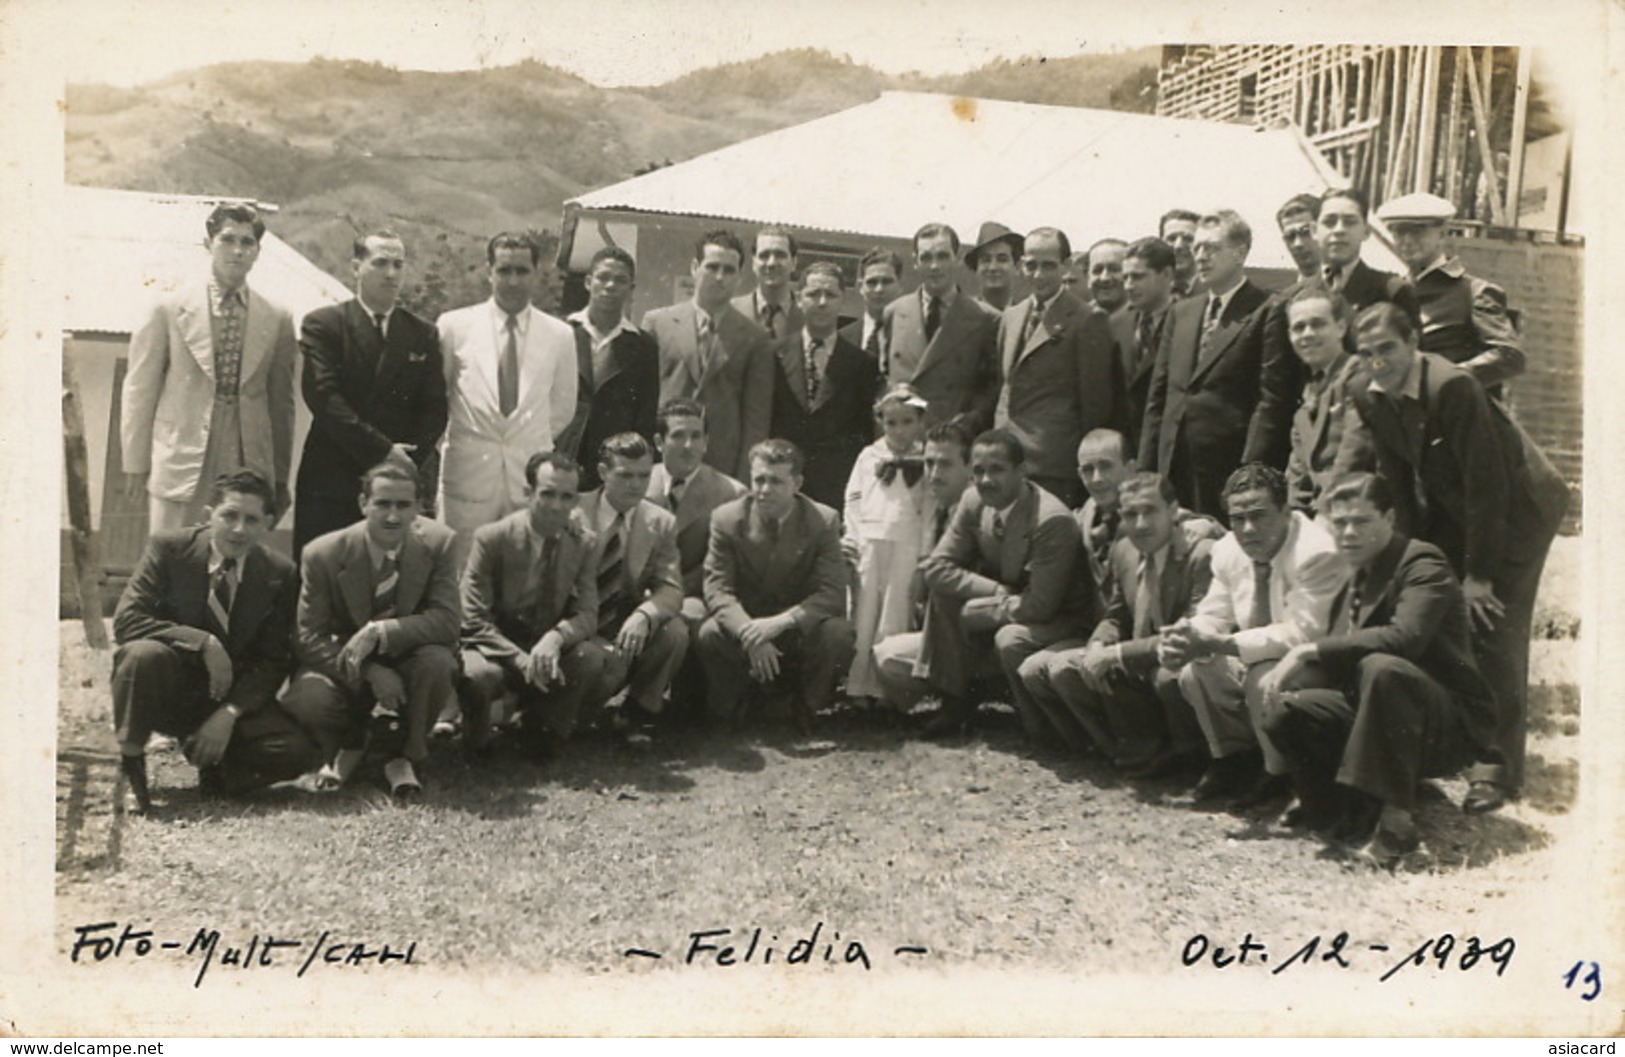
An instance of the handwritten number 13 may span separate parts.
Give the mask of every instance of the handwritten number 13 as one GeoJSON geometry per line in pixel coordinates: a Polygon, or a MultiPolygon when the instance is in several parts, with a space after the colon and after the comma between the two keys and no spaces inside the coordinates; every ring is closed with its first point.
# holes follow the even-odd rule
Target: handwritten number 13
{"type": "Polygon", "coordinates": [[[1569,971],[1563,975],[1566,988],[1573,989],[1577,983],[1589,984],[1589,989],[1579,996],[1585,1001],[1593,1001],[1600,995],[1602,988],[1602,977],[1600,965],[1596,962],[1577,961],[1569,971]]]}

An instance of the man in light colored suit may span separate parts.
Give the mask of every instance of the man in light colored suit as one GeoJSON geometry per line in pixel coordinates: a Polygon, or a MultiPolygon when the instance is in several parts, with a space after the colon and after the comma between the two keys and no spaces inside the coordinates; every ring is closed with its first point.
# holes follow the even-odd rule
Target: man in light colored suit
{"type": "Polygon", "coordinates": [[[599,708],[624,688],[628,689],[627,707],[617,719],[634,740],[642,740],[639,728],[663,709],[663,696],[688,652],[688,627],[680,617],[683,600],[675,516],[646,499],[654,463],[652,445],[637,433],[622,433],[604,440],[598,456],[601,488],[580,496],[579,507],[585,522],[597,533],[598,640],[608,646],[605,664],[597,680],[585,691],[587,709],[599,708]]]}
{"type": "Polygon", "coordinates": [[[758,324],[775,342],[799,332],[803,324],[802,314],[792,283],[796,273],[798,248],[793,234],[785,228],[769,227],[758,230],[753,243],[752,260],[757,286],[752,292],[735,297],[731,303],[735,309],[758,324]]]}
{"type": "Polygon", "coordinates": [[[929,223],[917,232],[913,242],[922,286],[915,292],[895,300],[885,311],[885,343],[887,362],[881,366],[889,384],[908,382],[928,401],[927,426],[955,419],[973,436],[991,425],[999,390],[997,330],[999,315],[958,288],[960,242],[951,226],[929,223]]]}
{"type": "Polygon", "coordinates": [[[211,278],[159,301],[131,339],[128,368],[123,384],[120,440],[127,491],[148,497],[150,531],[174,530],[200,521],[214,479],[246,467],[273,483],[279,512],[287,509],[294,416],[293,375],[297,348],[291,316],[248,288],[245,281],[258,256],[266,226],[255,208],[246,204],[220,204],[204,222],[211,261],[211,278]]]}
{"type": "Polygon", "coordinates": [[[855,635],[844,613],[849,572],[842,551],[836,512],[800,494],[801,454],[791,443],[773,438],[758,445],[750,452],[751,490],[746,496],[720,507],[712,516],[710,544],[705,565],[705,595],[710,615],[700,628],[696,641],[707,679],[707,712],[714,723],[742,718],[748,684],[788,686],[797,728],[808,734],[812,715],[832,702],[836,686],[852,660],[855,635]]]}
{"type": "Polygon", "coordinates": [[[1198,273],[1207,293],[1176,302],[1170,312],[1149,387],[1137,461],[1140,468],[1161,473],[1173,483],[1182,506],[1220,519],[1225,516],[1221,494],[1226,477],[1240,462],[1253,409],[1258,400],[1264,310],[1269,295],[1246,278],[1244,267],[1252,242],[1251,228],[1232,210],[1222,210],[1201,218],[1195,248],[1198,273]]]}
{"type": "Polygon", "coordinates": [[[418,518],[418,475],[393,461],[372,468],[362,477],[360,503],[363,521],[312,540],[302,553],[302,583],[295,624],[294,653],[301,666],[289,685],[284,706],[316,739],[329,763],[318,780],[330,789],[344,783],[360,763],[370,737],[374,751],[385,757],[384,777],[393,795],[406,796],[422,792],[414,767],[426,758],[429,726],[434,710],[451,694],[460,617],[451,532],[436,522],[418,518]]]}
{"type": "Polygon", "coordinates": [[[1061,277],[1071,247],[1064,232],[1054,228],[1037,228],[1026,237],[1021,266],[1032,284],[1032,296],[1004,310],[998,329],[1003,378],[995,416],[997,426],[1009,428],[1024,444],[1026,477],[1073,508],[1082,502],[1082,489],[1072,458],[1081,437],[1092,429],[1116,427],[1122,414],[1122,382],[1109,327],[1105,315],[1090,311],[1080,298],[1062,288],[1061,277]]]}
{"type": "Polygon", "coordinates": [[[570,425],[577,409],[578,363],[573,329],[529,304],[541,248],[528,234],[500,233],[489,240],[487,248],[488,275],[493,297],[488,301],[443,313],[436,322],[447,387],[449,419],[441,450],[439,510],[443,521],[457,532],[464,547],[473,530],[523,508],[525,501],[524,466],[534,452],[550,450],[570,425]]]}
{"type": "Polygon", "coordinates": [[[695,288],[693,300],[646,313],[640,328],[655,338],[660,354],[660,402],[683,398],[698,400],[705,408],[710,437],[705,458],[708,464],[728,474],[747,475],[749,448],[768,436],[775,366],[768,333],[729,304],[744,256],[742,244],[730,231],[718,230],[706,233],[697,242],[691,270],[695,288]]]}
{"type": "Polygon", "coordinates": [[[526,464],[528,507],[476,530],[461,582],[464,620],[461,632],[463,681],[458,688],[464,711],[465,744],[478,755],[488,747],[493,705],[515,699],[521,718],[521,749],[537,760],[552,757],[581,724],[589,689],[601,680],[608,652],[594,640],[598,628],[597,539],[577,506],[578,464],[561,451],[534,454],[526,464]]]}
{"type": "Polygon", "coordinates": [[[1212,580],[1193,617],[1163,625],[1157,650],[1160,665],[1178,673],[1178,689],[1196,712],[1213,759],[1192,794],[1197,804],[1232,798],[1231,808],[1253,808],[1290,793],[1289,763],[1264,733],[1263,682],[1276,663],[1293,647],[1325,634],[1332,599],[1347,575],[1330,535],[1319,524],[1288,508],[1285,477],[1278,470],[1259,462],[1237,468],[1223,487],[1232,530],[1214,545],[1211,557],[1212,580]]]}

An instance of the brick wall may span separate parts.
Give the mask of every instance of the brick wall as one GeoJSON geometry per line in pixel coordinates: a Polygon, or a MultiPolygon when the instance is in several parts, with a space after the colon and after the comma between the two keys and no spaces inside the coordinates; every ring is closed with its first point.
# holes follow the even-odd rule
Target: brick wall
{"type": "Polygon", "coordinates": [[[1584,247],[1497,239],[1460,237],[1450,239],[1447,251],[1459,256],[1468,270],[1504,287],[1511,306],[1522,313],[1521,327],[1528,363],[1527,372],[1510,385],[1510,402],[1517,419],[1573,486],[1574,494],[1564,532],[1578,532],[1581,516],[1583,287],[1584,247]]]}

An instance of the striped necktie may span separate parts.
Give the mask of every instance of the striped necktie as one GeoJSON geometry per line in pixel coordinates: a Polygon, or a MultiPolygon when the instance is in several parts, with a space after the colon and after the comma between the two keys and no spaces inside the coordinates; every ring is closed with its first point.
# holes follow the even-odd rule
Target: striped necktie
{"type": "Polygon", "coordinates": [[[213,576],[208,602],[209,611],[216,624],[222,640],[229,636],[229,617],[234,599],[236,583],[236,558],[225,558],[213,576]]]}
{"type": "Polygon", "coordinates": [[[374,619],[388,619],[396,616],[396,596],[399,577],[396,554],[387,552],[375,573],[372,614],[374,619]]]}
{"type": "Polygon", "coordinates": [[[600,632],[608,634],[619,628],[627,614],[622,611],[625,606],[626,594],[624,589],[625,515],[618,513],[608,532],[601,551],[596,580],[599,598],[600,632]]]}

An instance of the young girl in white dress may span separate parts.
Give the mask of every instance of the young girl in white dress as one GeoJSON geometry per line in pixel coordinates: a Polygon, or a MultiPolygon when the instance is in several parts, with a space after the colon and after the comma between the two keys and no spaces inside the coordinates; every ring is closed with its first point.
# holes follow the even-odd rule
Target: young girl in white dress
{"type": "Polygon", "coordinates": [[[844,511],[845,550],[856,567],[856,597],[853,607],[855,654],[847,680],[847,695],[860,707],[872,707],[882,692],[870,647],[890,635],[912,630],[913,614],[910,585],[926,541],[932,500],[924,479],[923,442],[927,402],[911,385],[897,384],[888,389],[875,403],[875,415],[884,435],[859,454],[847,484],[844,511]]]}

